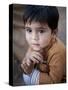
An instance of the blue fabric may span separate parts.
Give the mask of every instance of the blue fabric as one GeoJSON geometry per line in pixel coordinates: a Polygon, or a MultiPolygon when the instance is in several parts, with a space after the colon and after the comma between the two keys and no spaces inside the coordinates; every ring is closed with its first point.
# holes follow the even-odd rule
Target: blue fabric
{"type": "Polygon", "coordinates": [[[31,83],[31,74],[29,75],[23,74],[23,78],[26,85],[30,85],[31,83]]]}
{"type": "Polygon", "coordinates": [[[35,69],[31,72],[33,73],[26,75],[28,74],[23,74],[23,78],[26,85],[34,85],[39,84],[39,73],[41,73],[37,70],[35,69]]]}

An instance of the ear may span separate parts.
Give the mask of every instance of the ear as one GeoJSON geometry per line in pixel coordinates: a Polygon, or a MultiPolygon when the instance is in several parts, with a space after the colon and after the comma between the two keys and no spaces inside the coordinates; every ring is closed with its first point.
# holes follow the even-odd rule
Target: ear
{"type": "Polygon", "coordinates": [[[52,33],[52,40],[56,40],[55,39],[57,35],[56,33],[52,33]]]}
{"type": "Polygon", "coordinates": [[[53,34],[57,35],[58,29],[57,27],[56,30],[55,28],[53,34]]]}
{"type": "Polygon", "coordinates": [[[54,30],[52,34],[52,38],[54,38],[55,39],[57,35],[58,29],[57,28],[55,29],[54,30]]]}

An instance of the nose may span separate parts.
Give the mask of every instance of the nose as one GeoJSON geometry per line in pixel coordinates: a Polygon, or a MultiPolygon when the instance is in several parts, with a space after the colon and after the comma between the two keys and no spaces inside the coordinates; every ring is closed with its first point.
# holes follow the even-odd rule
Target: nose
{"type": "Polygon", "coordinates": [[[33,32],[32,35],[32,39],[34,40],[38,40],[39,38],[39,37],[37,32],[33,32]]]}

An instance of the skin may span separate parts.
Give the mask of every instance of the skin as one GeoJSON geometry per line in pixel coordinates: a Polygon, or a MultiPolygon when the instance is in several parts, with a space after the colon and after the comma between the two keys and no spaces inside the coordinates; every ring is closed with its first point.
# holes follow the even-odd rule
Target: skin
{"type": "Polygon", "coordinates": [[[41,51],[44,47],[48,46],[52,37],[51,29],[49,28],[47,24],[42,24],[42,25],[39,23],[33,22],[30,24],[31,23],[26,23],[25,29],[26,31],[26,39],[29,45],[33,50],[37,51],[41,51]]]}
{"type": "Polygon", "coordinates": [[[23,68],[26,68],[27,65],[27,69],[32,63],[34,64],[38,63],[42,63],[43,61],[43,55],[42,57],[41,53],[43,49],[43,48],[48,46],[53,36],[52,32],[51,31],[51,30],[47,24],[41,24],[37,22],[28,23],[30,22],[26,23],[25,28],[26,33],[24,34],[26,34],[26,38],[27,42],[28,43],[30,48],[31,48],[33,52],[28,51],[26,56],[26,60],[23,60],[22,64],[23,63],[22,67],[23,65],[23,68]]]}

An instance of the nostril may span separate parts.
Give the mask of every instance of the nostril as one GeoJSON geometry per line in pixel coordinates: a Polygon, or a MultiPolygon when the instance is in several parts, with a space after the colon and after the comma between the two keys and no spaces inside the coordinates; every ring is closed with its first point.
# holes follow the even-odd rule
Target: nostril
{"type": "Polygon", "coordinates": [[[33,34],[32,37],[33,40],[38,40],[39,38],[37,34],[33,34]]]}
{"type": "Polygon", "coordinates": [[[33,40],[38,40],[38,37],[33,37],[33,40]]]}

